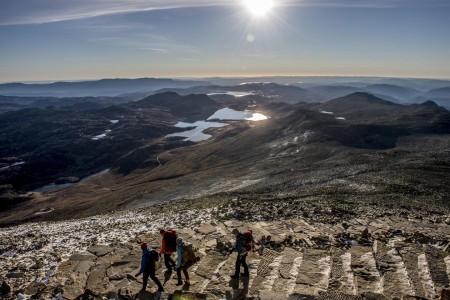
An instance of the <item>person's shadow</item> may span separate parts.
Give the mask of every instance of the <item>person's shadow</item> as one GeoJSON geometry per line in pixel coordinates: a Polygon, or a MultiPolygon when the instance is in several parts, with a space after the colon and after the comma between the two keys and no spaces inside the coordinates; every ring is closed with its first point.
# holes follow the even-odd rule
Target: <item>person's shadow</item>
{"type": "Polygon", "coordinates": [[[190,289],[190,285],[186,283],[182,286],[182,290],[187,291],[191,290],[190,289]]]}
{"type": "Polygon", "coordinates": [[[233,278],[229,281],[229,285],[233,290],[232,294],[229,290],[226,294],[226,299],[229,300],[239,299],[243,299],[248,295],[249,289],[249,280],[250,280],[248,276],[242,276],[238,279],[233,279],[233,278]],[[241,290],[239,287],[241,281],[243,283],[243,287],[241,290]]]}
{"type": "Polygon", "coordinates": [[[172,271],[166,270],[164,273],[164,281],[163,285],[164,285],[171,279],[172,271]]]}

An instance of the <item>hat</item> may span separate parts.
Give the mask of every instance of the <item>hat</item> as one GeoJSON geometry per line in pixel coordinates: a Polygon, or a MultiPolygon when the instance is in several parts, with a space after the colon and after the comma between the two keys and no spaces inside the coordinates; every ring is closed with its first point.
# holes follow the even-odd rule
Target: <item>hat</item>
{"type": "Polygon", "coordinates": [[[239,232],[240,231],[236,228],[235,227],[232,231],[232,234],[238,234],[239,232]]]}
{"type": "Polygon", "coordinates": [[[148,248],[147,242],[146,244],[145,242],[141,244],[141,249],[144,250],[148,248]]]}
{"type": "Polygon", "coordinates": [[[160,234],[164,234],[166,231],[164,229],[160,229],[160,234]]]}

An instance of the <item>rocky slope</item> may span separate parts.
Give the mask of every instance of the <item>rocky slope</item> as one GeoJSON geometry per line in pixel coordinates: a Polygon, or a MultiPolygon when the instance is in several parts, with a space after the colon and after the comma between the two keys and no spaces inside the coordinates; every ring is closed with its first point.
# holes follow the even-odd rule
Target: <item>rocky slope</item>
{"type": "Polygon", "coordinates": [[[123,212],[70,221],[45,223],[32,223],[3,229],[0,234],[0,294],[5,299],[54,299],[133,299],[166,299],[176,294],[179,299],[283,299],[314,299],[439,299],[440,295],[448,295],[450,279],[450,217],[426,213],[408,217],[395,209],[382,218],[375,218],[376,209],[354,217],[346,215],[335,223],[319,221],[318,215],[302,216],[292,203],[281,203],[272,208],[272,214],[256,214],[262,209],[258,204],[233,198],[220,201],[211,205],[183,201],[167,205],[158,205],[144,210],[123,212]],[[155,293],[156,287],[150,282],[146,293],[140,293],[141,279],[133,276],[139,268],[140,256],[139,244],[144,241],[158,249],[160,240],[158,229],[162,227],[174,227],[181,237],[199,249],[201,260],[190,269],[192,286],[175,287],[176,280],[158,264],[157,276],[164,282],[165,292],[162,296],[155,293]],[[235,255],[225,256],[233,243],[232,228],[252,229],[258,242],[257,251],[249,255],[250,276],[233,281],[229,275],[233,272],[235,255]],[[237,218],[244,210],[248,211],[247,221],[237,218]],[[278,211],[290,209],[294,215],[287,217],[278,211]]]}

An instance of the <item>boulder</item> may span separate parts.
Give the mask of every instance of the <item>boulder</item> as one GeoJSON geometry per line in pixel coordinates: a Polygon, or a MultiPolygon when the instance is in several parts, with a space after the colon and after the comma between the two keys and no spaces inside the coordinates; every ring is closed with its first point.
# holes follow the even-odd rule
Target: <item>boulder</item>
{"type": "Polygon", "coordinates": [[[73,284],[63,286],[62,289],[61,293],[65,299],[69,299],[70,300],[79,298],[84,292],[84,284],[80,282],[70,282],[73,284]]]}
{"type": "Polygon", "coordinates": [[[204,223],[206,224],[202,224],[197,228],[194,230],[197,232],[206,235],[216,232],[217,228],[216,227],[211,225],[212,224],[208,224],[204,223]]]}
{"type": "Polygon", "coordinates": [[[92,271],[91,271],[86,282],[86,288],[87,288],[92,291],[95,291],[96,294],[101,294],[106,293],[112,290],[114,287],[110,282],[109,278],[106,275],[106,269],[102,267],[99,268],[92,271]]]}
{"type": "Polygon", "coordinates": [[[115,250],[111,247],[106,245],[94,245],[88,249],[88,251],[98,257],[104,256],[105,255],[115,250]]]}
{"type": "Polygon", "coordinates": [[[217,244],[217,239],[214,239],[210,240],[205,243],[205,247],[211,249],[216,248],[217,244]]]}
{"type": "Polygon", "coordinates": [[[25,290],[25,294],[30,295],[34,295],[42,293],[46,288],[47,287],[46,284],[45,284],[41,282],[32,282],[27,286],[25,290]]]}
{"type": "Polygon", "coordinates": [[[70,256],[68,260],[71,261],[94,261],[96,258],[96,256],[90,253],[86,252],[82,253],[75,253],[70,256]]]}

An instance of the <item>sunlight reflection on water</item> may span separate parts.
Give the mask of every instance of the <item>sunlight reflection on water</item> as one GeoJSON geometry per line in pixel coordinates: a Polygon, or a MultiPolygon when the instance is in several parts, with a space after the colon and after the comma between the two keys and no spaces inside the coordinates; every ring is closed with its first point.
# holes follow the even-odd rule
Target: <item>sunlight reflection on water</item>
{"type": "Polygon", "coordinates": [[[205,121],[198,121],[194,123],[179,122],[174,126],[181,128],[196,127],[190,131],[179,132],[167,135],[166,137],[185,137],[184,141],[189,141],[196,142],[203,141],[209,139],[212,135],[202,133],[203,131],[209,128],[217,128],[229,125],[225,123],[211,122],[207,120],[241,120],[256,121],[260,121],[268,119],[268,117],[260,113],[254,113],[248,110],[244,111],[238,111],[228,108],[224,108],[217,111],[205,121]]]}

